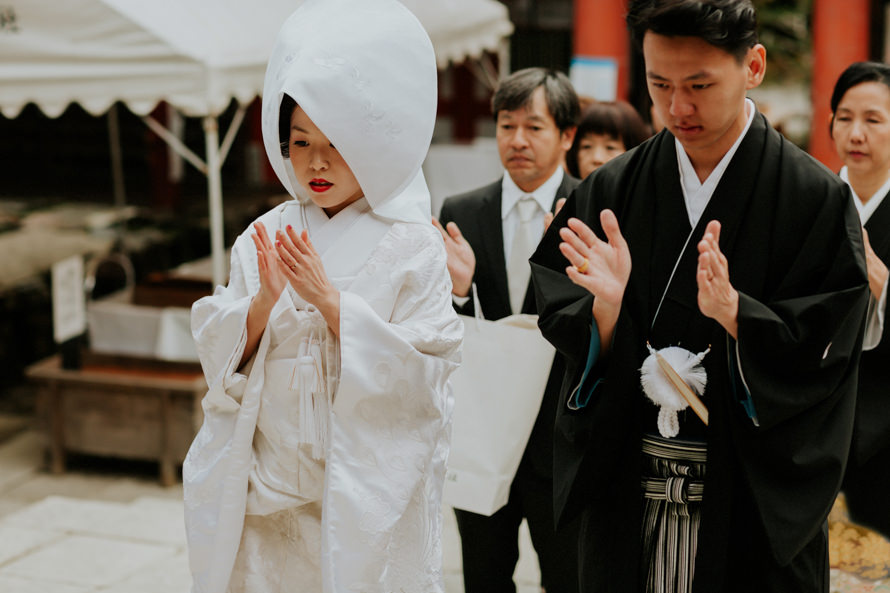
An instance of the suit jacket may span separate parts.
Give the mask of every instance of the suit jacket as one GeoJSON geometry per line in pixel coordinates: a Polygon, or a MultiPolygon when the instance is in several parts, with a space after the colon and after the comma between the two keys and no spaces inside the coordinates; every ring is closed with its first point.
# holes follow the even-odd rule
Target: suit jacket
{"type": "MultiPolygon", "coordinates": [[[[476,259],[474,279],[479,300],[486,320],[497,320],[512,314],[508,289],[501,209],[501,195],[502,181],[498,180],[492,184],[446,199],[441,207],[440,222],[444,225],[451,221],[455,222],[474,251],[476,259]]],[[[535,474],[549,479],[552,475],[553,427],[559,392],[565,369],[562,357],[557,353],[549,376],[540,411],[525,451],[523,463],[530,463],[535,474]]],[[[555,195],[552,209],[559,198],[567,197],[580,182],[566,173],[555,195]]],[[[528,288],[521,313],[537,314],[533,291],[528,288]]],[[[474,302],[471,298],[464,306],[456,308],[460,314],[471,316],[475,314],[474,302]]]]}

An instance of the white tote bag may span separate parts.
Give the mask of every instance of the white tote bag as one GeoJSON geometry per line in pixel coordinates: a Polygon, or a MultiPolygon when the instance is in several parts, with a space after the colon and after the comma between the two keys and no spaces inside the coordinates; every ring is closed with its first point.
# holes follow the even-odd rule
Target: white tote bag
{"type": "Polygon", "coordinates": [[[451,378],[455,401],[451,450],[448,459],[443,502],[453,507],[489,516],[507,503],[510,488],[539,411],[554,355],[554,349],[541,335],[534,315],[513,315],[497,321],[488,321],[481,318],[481,308],[474,292],[476,317],[461,316],[465,328],[462,363],[451,378]]]}

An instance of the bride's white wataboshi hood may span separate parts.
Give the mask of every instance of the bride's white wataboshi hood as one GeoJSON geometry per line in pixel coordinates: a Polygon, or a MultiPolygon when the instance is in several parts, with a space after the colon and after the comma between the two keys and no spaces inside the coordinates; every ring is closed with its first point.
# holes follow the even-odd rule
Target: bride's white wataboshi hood
{"type": "Polygon", "coordinates": [[[289,161],[281,156],[278,133],[278,114],[283,93],[291,96],[338,150],[353,172],[375,214],[392,220],[429,223],[430,219],[430,197],[421,169],[432,136],[437,104],[437,72],[433,47],[425,30],[413,14],[397,0],[305,0],[285,22],[280,31],[267,68],[262,101],[262,125],[265,149],[278,178],[293,197],[303,200],[289,161]]]}

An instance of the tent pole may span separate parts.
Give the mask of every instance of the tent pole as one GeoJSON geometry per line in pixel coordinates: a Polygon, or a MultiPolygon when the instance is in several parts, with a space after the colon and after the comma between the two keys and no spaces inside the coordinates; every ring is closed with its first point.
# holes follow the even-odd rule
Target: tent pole
{"type": "Polygon", "coordinates": [[[238,107],[231,123],[223,140],[220,150],[220,162],[223,163],[225,162],[234,139],[243,121],[248,105],[239,103],[238,107]]]}
{"type": "MultiPolygon", "coordinates": [[[[143,122],[155,133],[160,137],[179,154],[201,172],[207,175],[208,171],[207,165],[176,136],[156,120],[150,116],[142,116],[143,122]]],[[[216,125],[214,120],[214,129],[216,129],[216,125]]]]}
{"type": "MultiPolygon", "coordinates": [[[[218,124],[216,117],[208,115],[203,118],[203,126],[205,134],[205,142],[206,162],[202,160],[179,139],[156,120],[147,115],[142,117],[144,123],[153,131],[166,141],[174,150],[208,177],[208,202],[210,221],[212,267],[212,278],[214,286],[225,284],[227,275],[225,258],[221,178],[221,169],[223,158],[220,147],[218,124]]],[[[227,153],[244,116],[243,112],[239,110],[227,135],[224,148],[227,153]]]]}
{"type": "Polygon", "coordinates": [[[474,76],[490,91],[496,91],[499,82],[497,73],[489,57],[485,53],[477,59],[468,58],[464,63],[471,71],[474,76]]]}
{"type": "Polygon", "coordinates": [[[118,106],[115,102],[111,106],[108,112],[108,124],[109,146],[111,159],[112,171],[113,190],[115,206],[122,209],[125,206],[126,200],[122,160],[122,152],[120,138],[120,130],[118,114],[118,106]]]}
{"type": "Polygon", "coordinates": [[[208,195],[210,219],[212,266],[212,277],[214,286],[225,285],[226,276],[224,256],[223,221],[221,186],[221,165],[220,161],[218,124],[215,117],[208,115],[203,118],[203,124],[205,135],[208,185],[208,195]]]}
{"type": "Polygon", "coordinates": [[[509,37],[503,37],[498,44],[497,52],[499,59],[498,58],[499,79],[502,80],[508,76],[511,72],[510,55],[511,55],[510,42],[509,37]]]}

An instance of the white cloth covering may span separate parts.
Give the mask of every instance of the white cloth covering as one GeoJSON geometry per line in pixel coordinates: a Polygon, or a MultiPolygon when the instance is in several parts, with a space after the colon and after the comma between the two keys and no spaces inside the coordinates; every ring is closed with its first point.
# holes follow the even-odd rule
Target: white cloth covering
{"type": "Polygon", "coordinates": [[[434,51],[426,32],[411,12],[395,0],[306,0],[283,25],[269,62],[263,95],[262,122],[266,152],[279,179],[292,196],[305,200],[294,183],[289,162],[281,158],[277,132],[279,109],[283,93],[292,97],[339,151],[356,177],[376,214],[400,221],[429,222],[431,215],[430,195],[420,170],[432,137],[437,105],[437,74],[434,51]]]}
{"type": "Polygon", "coordinates": [[[194,593],[443,591],[440,510],[453,404],[448,378],[458,363],[463,329],[450,301],[451,286],[442,238],[430,223],[429,194],[420,171],[435,121],[436,73],[432,47],[417,19],[395,0],[305,0],[284,25],[270,59],[263,98],[263,133],[268,155],[281,182],[297,198],[292,166],[280,155],[277,118],[282,94],[289,94],[343,155],[365,196],[330,218],[305,196],[282,204],[260,217],[270,235],[290,224],[298,232],[306,228],[328,277],[340,294],[339,341],[319,312],[287,287],[274,307],[255,354],[241,369],[236,369],[245,350],[248,307],[260,286],[252,226],[234,241],[229,284],[192,306],[192,331],[209,389],[203,401],[204,421],[183,465],[186,526],[194,593]],[[319,442],[301,431],[319,426],[328,436],[319,442]],[[313,423],[306,423],[305,394],[311,391],[313,423]],[[301,374],[307,356],[316,379],[301,374]]]}

